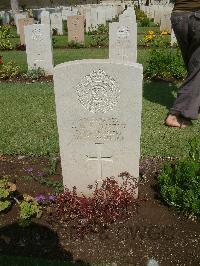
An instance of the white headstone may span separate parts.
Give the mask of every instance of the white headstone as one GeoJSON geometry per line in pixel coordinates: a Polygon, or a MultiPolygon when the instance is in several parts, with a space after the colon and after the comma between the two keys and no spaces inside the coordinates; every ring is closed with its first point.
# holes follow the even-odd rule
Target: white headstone
{"type": "Polygon", "coordinates": [[[177,44],[177,40],[174,32],[172,28],[171,33],[171,45],[174,46],[172,45],[177,44]]]}
{"type": "Polygon", "coordinates": [[[86,11],[86,32],[96,30],[98,27],[98,17],[97,8],[95,7],[90,7],[92,8],[89,7],[86,11]]]}
{"type": "Polygon", "coordinates": [[[63,28],[62,17],[61,13],[52,13],[51,15],[50,13],[51,27],[52,31],[53,29],[57,30],[58,35],[63,35],[63,28]]]}
{"type": "Polygon", "coordinates": [[[136,19],[133,11],[132,13],[128,11],[127,12],[119,16],[119,22],[114,22],[109,24],[109,59],[116,62],[122,62],[126,63],[128,62],[135,63],[137,60],[137,26],[136,19]]]}
{"type": "Polygon", "coordinates": [[[53,73],[53,62],[52,49],[52,45],[51,34],[49,25],[41,24],[32,24],[34,25],[29,25],[24,27],[25,38],[26,48],[27,57],[28,69],[36,69],[40,68],[44,70],[47,76],[48,75],[52,75],[53,73]]]}
{"type": "Polygon", "coordinates": [[[10,16],[9,12],[4,12],[4,14],[2,16],[3,21],[3,25],[11,24],[10,23],[10,16]]]}
{"type": "Polygon", "coordinates": [[[167,7],[166,6],[163,10],[161,18],[160,31],[166,31],[170,33],[171,31],[171,16],[172,8],[167,7]]]}
{"type": "Polygon", "coordinates": [[[40,17],[41,15],[41,24],[44,24],[49,26],[50,28],[50,13],[47,11],[42,11],[40,17]]]}
{"type": "Polygon", "coordinates": [[[10,0],[11,7],[13,15],[16,15],[14,14],[19,13],[19,1],[17,0],[10,0]]]}
{"type": "Polygon", "coordinates": [[[106,25],[106,15],[105,10],[103,6],[99,6],[98,8],[97,6],[97,24],[99,25],[103,25],[101,24],[106,25]]]}
{"type": "Polygon", "coordinates": [[[75,185],[80,193],[89,194],[88,185],[94,185],[96,181],[101,182],[103,178],[114,176],[117,177],[122,172],[127,171],[138,179],[139,173],[140,143],[141,123],[142,95],[142,66],[138,64],[127,64],[113,63],[108,60],[81,60],[57,65],[54,70],[54,84],[56,104],[57,121],[58,129],[63,180],[65,186],[72,189],[75,185]]]}
{"type": "Polygon", "coordinates": [[[16,13],[14,17],[15,18],[15,22],[17,29],[17,34],[19,35],[20,34],[19,23],[18,24],[19,19],[26,19],[28,17],[27,14],[20,13],[16,13]]]}
{"type": "Polygon", "coordinates": [[[70,7],[66,7],[68,8],[64,8],[62,11],[62,20],[66,20],[66,22],[69,16],[73,16],[78,15],[77,9],[73,9],[70,7]]]}

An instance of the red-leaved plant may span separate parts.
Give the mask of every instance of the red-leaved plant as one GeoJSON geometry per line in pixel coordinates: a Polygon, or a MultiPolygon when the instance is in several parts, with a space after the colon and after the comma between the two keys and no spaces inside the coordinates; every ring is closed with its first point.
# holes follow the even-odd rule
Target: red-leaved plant
{"type": "Polygon", "coordinates": [[[3,58],[0,54],[0,65],[3,65],[3,58]]]}
{"type": "Polygon", "coordinates": [[[137,183],[137,179],[132,176],[127,172],[123,172],[118,176],[122,178],[122,182],[117,182],[113,177],[104,179],[100,187],[97,183],[91,197],[82,196],[78,196],[76,188],[71,191],[69,189],[65,189],[65,192],[61,194],[57,197],[56,204],[56,211],[60,221],[63,223],[67,223],[70,227],[71,224],[76,231],[77,236],[82,236],[89,232],[98,232],[103,229],[107,228],[110,225],[117,220],[127,218],[131,216],[136,208],[135,192],[138,185],[137,183]]]}

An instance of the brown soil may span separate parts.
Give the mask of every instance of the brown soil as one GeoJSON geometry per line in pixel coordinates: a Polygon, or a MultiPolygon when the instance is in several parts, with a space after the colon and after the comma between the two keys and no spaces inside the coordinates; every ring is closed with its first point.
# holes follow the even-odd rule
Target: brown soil
{"type": "MultiPolygon", "coordinates": [[[[26,228],[20,227],[17,223],[17,210],[15,206],[8,212],[0,215],[0,254],[16,256],[37,257],[46,259],[76,261],[88,263],[115,263],[113,265],[137,265],[142,266],[147,264],[148,259],[153,258],[158,261],[160,266],[167,266],[174,265],[186,266],[191,265],[195,266],[200,265],[200,220],[193,220],[188,218],[162,203],[158,196],[155,179],[163,159],[159,158],[143,158],[141,161],[141,171],[144,177],[140,183],[139,190],[139,199],[137,205],[137,213],[127,221],[120,221],[114,224],[108,229],[100,233],[86,235],[83,239],[77,238],[76,233],[66,225],[60,223],[59,219],[51,214],[48,208],[44,209],[44,213],[41,219],[35,219],[30,227],[26,228]]],[[[20,193],[25,193],[35,196],[39,194],[47,194],[53,192],[52,188],[42,185],[33,179],[27,181],[27,174],[26,169],[31,168],[36,176],[38,172],[42,172],[49,166],[49,162],[48,158],[34,158],[19,156],[14,157],[4,156],[0,156],[0,176],[9,176],[9,179],[15,182],[20,193]]],[[[55,176],[46,177],[48,180],[61,181],[61,170],[59,162],[55,176]]]]}
{"type": "Polygon", "coordinates": [[[21,75],[21,76],[14,77],[9,79],[0,79],[0,83],[13,83],[11,84],[16,83],[30,83],[28,84],[37,82],[46,83],[52,83],[53,81],[53,76],[45,76],[41,77],[38,79],[31,79],[25,78],[25,77],[21,75]]]}

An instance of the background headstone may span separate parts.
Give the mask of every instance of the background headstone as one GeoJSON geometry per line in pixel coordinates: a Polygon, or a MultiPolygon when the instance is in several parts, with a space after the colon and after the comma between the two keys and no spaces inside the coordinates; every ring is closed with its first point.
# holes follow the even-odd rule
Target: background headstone
{"type": "Polygon", "coordinates": [[[68,31],[68,42],[73,41],[81,43],[84,43],[84,16],[80,15],[76,15],[78,16],[69,16],[67,21],[68,31]]]}
{"type": "Polygon", "coordinates": [[[52,75],[53,73],[53,62],[52,49],[52,45],[51,34],[49,25],[39,24],[32,24],[34,25],[29,25],[24,27],[25,37],[26,49],[27,57],[28,69],[36,69],[40,68],[44,70],[47,76],[48,75],[52,75]]]}
{"type": "Polygon", "coordinates": [[[133,63],[137,61],[137,26],[135,16],[133,11],[132,13],[128,11],[127,12],[119,16],[119,22],[114,22],[109,24],[109,59],[116,62],[133,63]]]}
{"type": "Polygon", "coordinates": [[[12,12],[14,16],[16,13],[19,13],[19,1],[17,0],[10,0],[12,12]]]}
{"type": "Polygon", "coordinates": [[[47,11],[42,11],[40,17],[41,15],[41,24],[44,24],[49,26],[50,28],[50,13],[47,11]]]}
{"type": "Polygon", "coordinates": [[[20,18],[21,19],[26,19],[28,17],[27,14],[23,13],[25,14],[21,13],[17,13],[17,15],[16,13],[14,17],[15,19],[15,23],[17,28],[17,32],[18,36],[20,33],[19,26],[19,22],[18,24],[20,18]]]}
{"type": "Polygon", "coordinates": [[[2,16],[3,21],[3,25],[7,25],[10,24],[10,13],[8,12],[4,12],[4,14],[2,16]]]}
{"type": "Polygon", "coordinates": [[[63,28],[62,17],[61,13],[52,13],[51,15],[50,13],[51,26],[52,32],[54,28],[57,31],[58,35],[63,35],[63,28]]]}
{"type": "Polygon", "coordinates": [[[172,45],[177,44],[177,40],[174,32],[172,28],[171,35],[171,45],[174,46],[172,45]]]}
{"type": "Polygon", "coordinates": [[[25,37],[24,30],[24,26],[31,25],[34,23],[34,19],[32,18],[23,18],[18,20],[19,29],[20,37],[20,41],[21,45],[24,45],[25,43],[25,37]]]}

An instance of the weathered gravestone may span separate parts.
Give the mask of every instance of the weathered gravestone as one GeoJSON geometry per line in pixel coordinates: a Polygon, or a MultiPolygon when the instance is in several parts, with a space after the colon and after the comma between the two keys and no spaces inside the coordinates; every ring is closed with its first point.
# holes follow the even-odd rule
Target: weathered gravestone
{"type": "Polygon", "coordinates": [[[34,19],[32,18],[23,18],[18,20],[19,29],[20,37],[20,41],[21,45],[24,45],[25,43],[25,37],[24,30],[24,26],[31,25],[34,23],[34,19]]]}
{"type": "Polygon", "coordinates": [[[13,15],[16,15],[14,14],[19,13],[19,1],[17,0],[10,0],[11,7],[13,15]]]}
{"type": "Polygon", "coordinates": [[[62,20],[66,20],[67,21],[69,16],[73,16],[77,15],[77,10],[74,10],[70,7],[66,8],[65,7],[62,11],[62,20]]]}
{"type": "Polygon", "coordinates": [[[56,30],[58,35],[63,35],[63,28],[62,17],[61,13],[57,13],[59,12],[50,14],[51,26],[52,31],[55,30],[56,30]]]}
{"type": "Polygon", "coordinates": [[[48,75],[52,75],[53,73],[53,64],[52,49],[52,45],[51,34],[49,25],[39,24],[32,24],[34,25],[29,25],[24,27],[25,37],[26,49],[27,57],[28,69],[36,69],[40,68],[44,70],[47,76],[48,75]]]}
{"type": "Polygon", "coordinates": [[[42,11],[41,14],[41,24],[44,24],[49,26],[50,28],[50,13],[47,11],[42,11]]]}
{"type": "Polygon", "coordinates": [[[67,21],[68,33],[68,41],[74,41],[80,43],[84,43],[84,16],[80,15],[76,15],[78,16],[69,16],[67,21]]]}
{"type": "Polygon", "coordinates": [[[128,11],[125,13],[119,16],[119,22],[114,22],[109,24],[109,59],[116,62],[133,62],[133,63],[137,61],[137,26],[135,16],[133,11],[132,13],[128,11]]]}
{"type": "Polygon", "coordinates": [[[16,13],[14,17],[17,30],[17,34],[19,35],[20,34],[19,25],[19,19],[25,19],[29,16],[27,14],[17,13],[17,15],[16,13]]]}
{"type": "Polygon", "coordinates": [[[103,6],[98,6],[97,9],[97,24],[100,25],[106,25],[106,16],[105,7],[103,6]]]}
{"type": "Polygon", "coordinates": [[[6,11],[5,12],[4,11],[2,15],[3,25],[7,25],[10,24],[10,13],[6,11]]]}
{"type": "Polygon", "coordinates": [[[160,30],[161,31],[166,31],[170,33],[171,33],[171,15],[172,9],[170,8],[164,8],[163,11],[161,19],[160,30]]]}
{"type": "Polygon", "coordinates": [[[91,193],[88,189],[88,185],[94,185],[96,181],[101,183],[102,178],[114,176],[117,178],[121,172],[127,171],[138,179],[139,173],[140,143],[141,121],[142,93],[142,66],[138,64],[123,64],[110,62],[109,60],[81,60],[57,65],[54,70],[54,84],[56,104],[57,121],[59,136],[60,152],[64,185],[70,189],[76,186],[79,192],[88,195],[91,193]]]}
{"type": "Polygon", "coordinates": [[[171,44],[172,46],[176,44],[177,44],[177,39],[173,30],[172,28],[171,33],[171,44]]]}
{"type": "Polygon", "coordinates": [[[98,17],[97,8],[95,7],[90,7],[86,9],[86,32],[92,31],[97,29],[98,27],[98,17]]]}
{"type": "Polygon", "coordinates": [[[155,24],[159,24],[159,26],[161,22],[162,8],[160,5],[157,9],[158,10],[155,10],[154,22],[155,24]]]}

